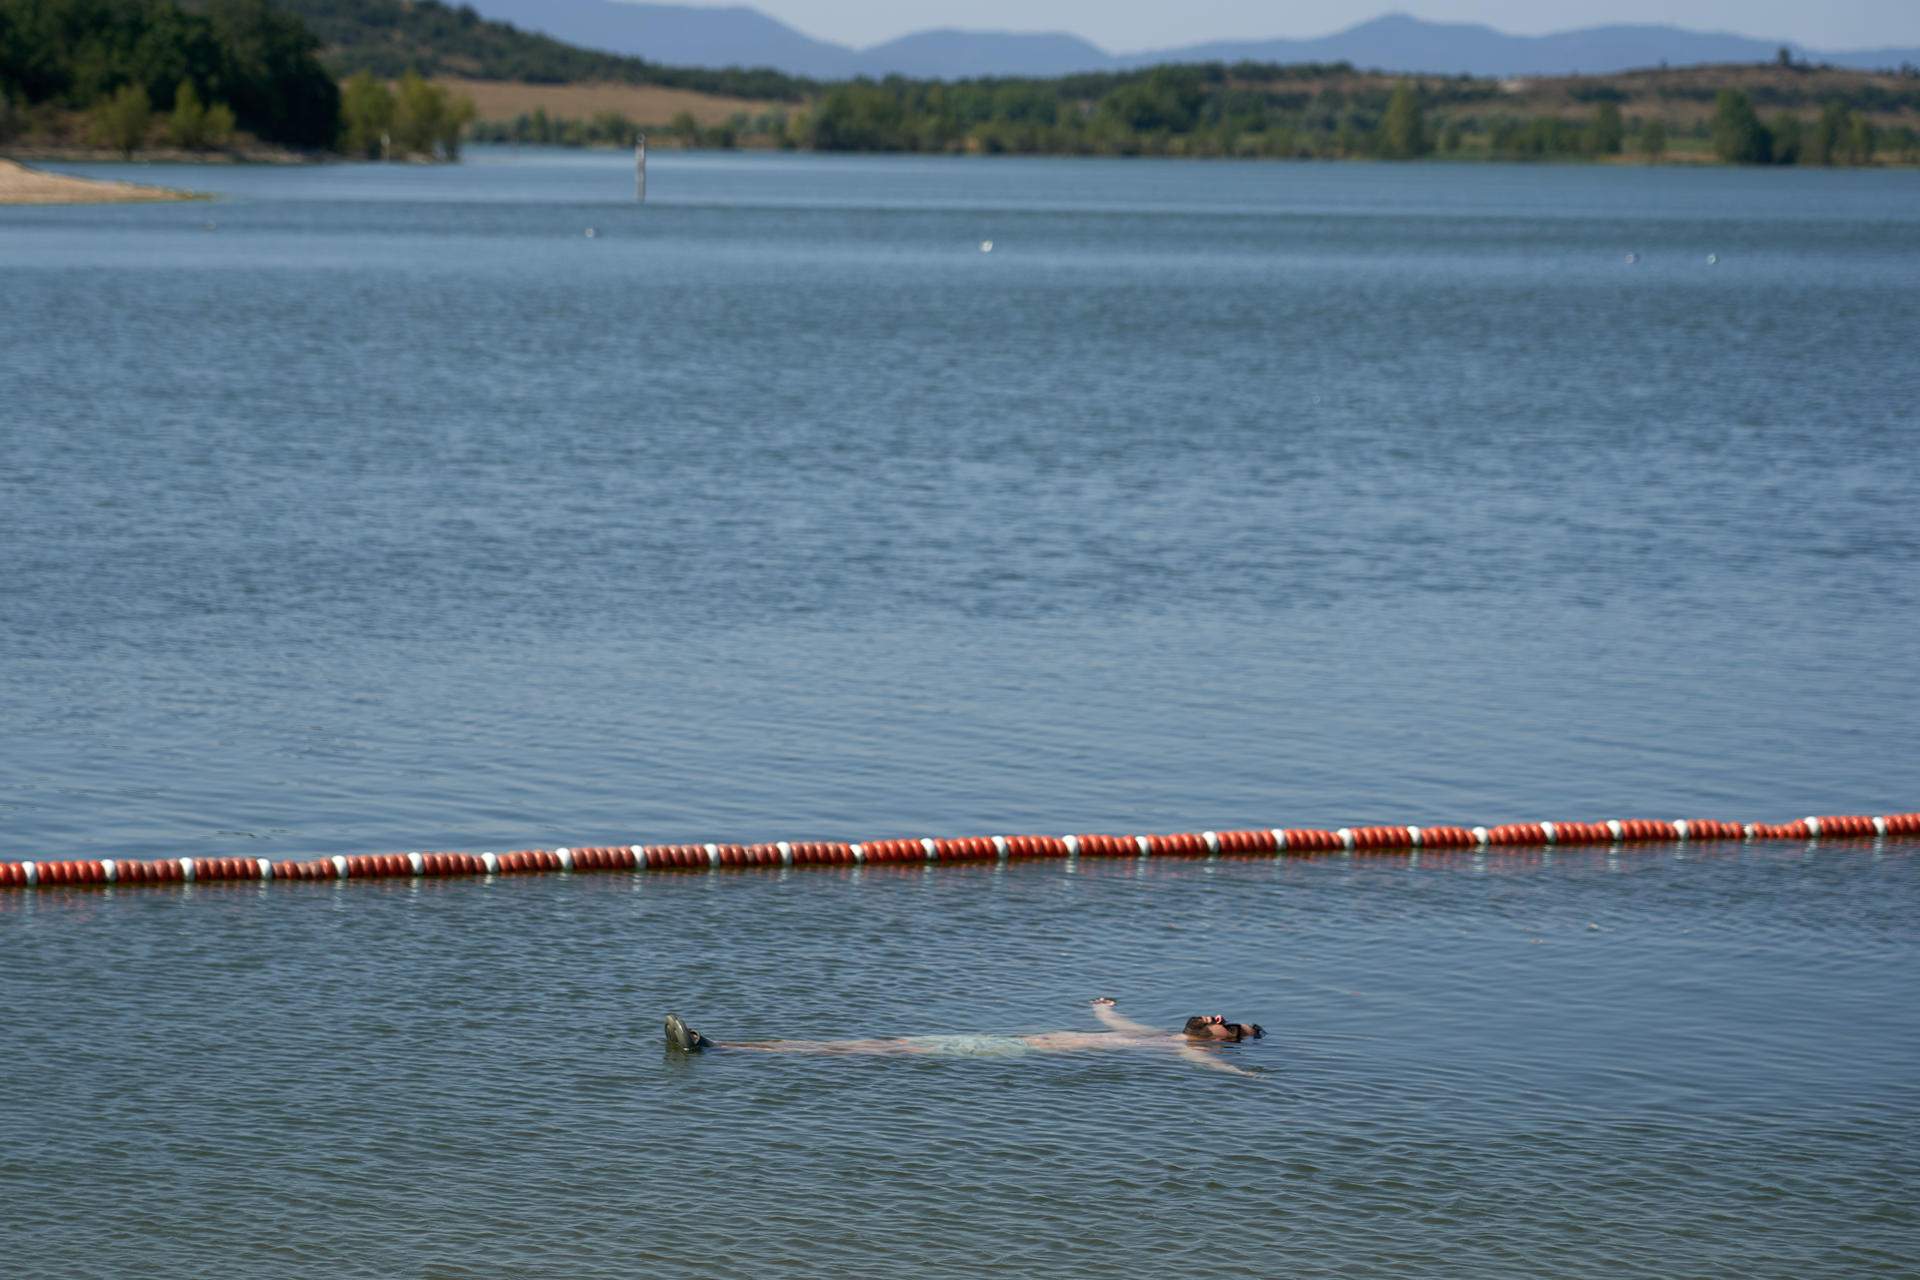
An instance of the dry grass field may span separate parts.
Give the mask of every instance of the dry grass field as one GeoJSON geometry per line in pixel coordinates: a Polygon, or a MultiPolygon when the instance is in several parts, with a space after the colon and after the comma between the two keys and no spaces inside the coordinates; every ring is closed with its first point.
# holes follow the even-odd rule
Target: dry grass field
{"type": "MultiPolygon", "coordinates": [[[[1627,95],[1619,105],[1628,123],[1657,117],[1681,128],[1710,121],[1715,109],[1713,94],[1726,87],[1747,93],[1763,116],[1786,114],[1809,120],[1817,118],[1825,101],[1855,99],[1865,87],[1891,95],[1912,94],[1914,81],[1896,74],[1796,67],[1792,69],[1764,66],[1713,66],[1644,70],[1599,76],[1544,77],[1503,82],[1511,107],[1531,115],[1579,116],[1592,113],[1591,92],[1602,87],[1612,87],[1627,95]],[[1773,104],[1779,100],[1797,100],[1797,106],[1781,107],[1773,104]]],[[[1920,124],[1912,111],[1868,110],[1862,113],[1879,126],[1920,124]]]]}
{"type": "Polygon", "coordinates": [[[549,117],[559,120],[585,120],[601,113],[617,113],[639,124],[663,125],[682,112],[688,112],[703,127],[721,124],[738,113],[754,116],[779,107],[783,104],[719,96],[672,88],[615,84],[536,84],[440,77],[434,83],[473,99],[481,121],[507,121],[543,108],[549,117]]]}

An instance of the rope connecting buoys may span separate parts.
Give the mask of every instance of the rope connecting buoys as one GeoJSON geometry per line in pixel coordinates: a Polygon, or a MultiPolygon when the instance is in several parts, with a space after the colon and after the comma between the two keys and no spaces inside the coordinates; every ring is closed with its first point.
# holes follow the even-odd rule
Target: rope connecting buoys
{"type": "Polygon", "coordinates": [[[1135,835],[1099,834],[883,839],[858,843],[816,842],[594,846],[475,854],[448,852],[334,856],[280,861],[246,857],[0,861],[0,888],[207,883],[239,881],[312,881],[469,876],[504,876],[565,872],[749,869],[800,866],[890,865],[1056,859],[1204,858],[1221,856],[1377,853],[1729,841],[1819,841],[1920,837],[1920,812],[1874,816],[1822,814],[1775,825],[1699,819],[1522,822],[1491,826],[1366,826],[1336,829],[1274,828],[1135,835]]]}

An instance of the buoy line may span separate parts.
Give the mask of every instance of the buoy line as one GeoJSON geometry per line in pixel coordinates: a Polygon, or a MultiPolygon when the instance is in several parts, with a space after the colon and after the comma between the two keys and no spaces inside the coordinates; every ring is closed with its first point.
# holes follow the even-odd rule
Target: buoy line
{"type": "Polygon", "coordinates": [[[0,861],[0,888],[26,889],[77,885],[174,884],[216,881],[302,881],[593,872],[1098,858],[1106,859],[1302,855],[1339,852],[1410,853],[1414,851],[1741,841],[1749,842],[1920,837],[1920,814],[1812,816],[1778,825],[1695,819],[1512,823],[1493,826],[1370,826],[1337,829],[1271,828],[1148,835],[1075,834],[740,844],[615,845],[480,853],[419,852],[287,860],[243,857],[0,861]]]}

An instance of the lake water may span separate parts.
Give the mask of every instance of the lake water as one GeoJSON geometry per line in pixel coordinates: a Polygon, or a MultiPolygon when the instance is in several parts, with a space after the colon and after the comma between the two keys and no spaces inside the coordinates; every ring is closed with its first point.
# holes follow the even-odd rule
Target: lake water
{"type": "MultiPolygon", "coordinates": [[[[0,211],[0,857],[281,855],[596,844],[1637,816],[1760,819],[1919,808],[1920,173],[656,155],[644,209],[623,156],[478,149],[462,167],[62,168],[214,191],[213,203],[0,211]]],[[[0,1058],[13,1100],[0,1131],[0,1254],[29,1274],[476,1276],[1116,1274],[1897,1276],[1920,1272],[1920,934],[1914,844],[1828,844],[1540,854],[49,892],[0,896],[0,1058]],[[1089,995],[1158,1026],[1213,1010],[1265,1023],[1268,1040],[1223,1051],[1258,1080],[1132,1052],[994,1060],[662,1055],[657,1020],[671,1006],[717,1039],[1090,1030],[1089,995]]]]}

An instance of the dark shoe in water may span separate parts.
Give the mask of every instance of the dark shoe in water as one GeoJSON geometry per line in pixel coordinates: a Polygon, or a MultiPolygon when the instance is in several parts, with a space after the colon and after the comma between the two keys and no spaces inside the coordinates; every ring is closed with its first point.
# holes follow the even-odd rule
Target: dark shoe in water
{"type": "Polygon", "coordinates": [[[665,1019],[665,1031],[667,1044],[671,1048],[687,1052],[697,1051],[708,1047],[711,1042],[705,1037],[685,1024],[677,1014],[669,1013],[665,1019]]]}

